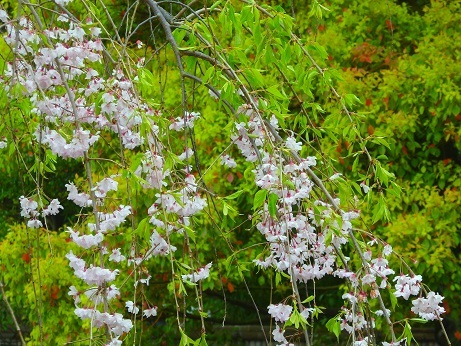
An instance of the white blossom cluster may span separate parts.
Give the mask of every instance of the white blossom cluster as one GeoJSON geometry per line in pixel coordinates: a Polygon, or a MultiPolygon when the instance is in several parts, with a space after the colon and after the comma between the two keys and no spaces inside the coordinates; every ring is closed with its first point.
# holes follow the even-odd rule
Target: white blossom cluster
{"type": "MultiPolygon", "coordinates": [[[[267,190],[266,197],[256,223],[256,227],[265,238],[269,247],[265,257],[255,258],[254,263],[261,268],[272,268],[286,273],[294,280],[305,283],[331,275],[348,280],[354,290],[341,296],[346,302],[338,319],[340,329],[359,336],[369,328],[374,326],[374,320],[366,317],[366,310],[362,310],[362,303],[366,303],[369,299],[380,299],[379,290],[387,288],[395,271],[389,267],[388,256],[392,255],[392,247],[385,243],[377,257],[373,257],[372,247],[379,243],[375,240],[370,241],[362,257],[362,267],[359,273],[343,268],[343,260],[338,261],[338,255],[343,245],[350,241],[353,220],[361,216],[358,211],[338,211],[339,199],[333,202],[321,200],[313,196],[314,185],[310,173],[317,163],[315,157],[300,158],[295,162],[289,161],[281,150],[265,151],[267,144],[275,140],[277,125],[272,118],[270,122],[272,129],[268,129],[259,112],[249,105],[245,105],[239,108],[239,112],[247,117],[248,121],[235,124],[236,131],[231,138],[247,161],[254,162],[256,167],[253,171],[256,185],[262,190],[267,190]],[[308,210],[302,211],[304,201],[309,201],[311,206],[308,210]]],[[[431,292],[426,298],[419,298],[414,301],[412,311],[426,319],[434,319],[445,311],[439,305],[442,297],[431,292]]],[[[289,344],[283,335],[284,330],[278,323],[284,324],[290,317],[293,307],[283,304],[270,305],[268,310],[277,323],[273,333],[274,340],[282,345],[289,344]]],[[[421,276],[402,275],[395,277],[395,296],[408,299],[410,295],[418,295],[420,291],[421,276]]],[[[288,136],[281,145],[296,156],[302,149],[302,143],[292,136],[288,136]]],[[[390,317],[390,309],[376,311],[374,315],[390,317]]],[[[369,343],[367,337],[355,340],[354,345],[364,345],[369,343]]],[[[335,173],[328,180],[333,181],[341,178],[341,173],[335,173]]],[[[361,187],[366,194],[370,188],[363,183],[361,187]]],[[[222,158],[222,163],[226,164],[229,159],[225,154],[222,158]]],[[[302,313],[308,316],[312,309],[305,309],[302,313]]],[[[401,341],[393,341],[397,346],[401,341]]]]}
{"type": "Polygon", "coordinates": [[[44,217],[51,215],[55,215],[59,213],[59,210],[63,208],[58,199],[54,199],[50,201],[47,207],[43,209],[41,213],[38,210],[38,203],[32,198],[27,198],[22,195],[19,199],[21,208],[21,216],[29,219],[26,225],[30,228],[38,228],[43,227],[43,223],[39,219],[40,215],[44,217]]]}

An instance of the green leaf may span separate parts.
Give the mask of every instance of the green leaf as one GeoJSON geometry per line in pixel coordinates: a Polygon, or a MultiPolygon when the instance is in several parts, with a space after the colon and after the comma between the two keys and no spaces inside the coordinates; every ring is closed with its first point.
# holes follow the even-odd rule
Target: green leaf
{"type": "Polygon", "coordinates": [[[337,316],[336,316],[332,318],[326,323],[326,326],[328,330],[336,335],[338,341],[339,343],[339,337],[341,329],[340,328],[340,322],[337,318],[339,317],[337,316]]]}
{"type": "Polygon", "coordinates": [[[345,95],[344,96],[344,101],[345,103],[349,108],[357,104],[361,104],[362,103],[358,97],[356,95],[352,94],[347,94],[345,95]]]}
{"type": "Polygon", "coordinates": [[[196,239],[196,235],[194,231],[191,227],[184,225],[183,226],[183,227],[190,239],[195,243],[196,239]]]}
{"type": "Polygon", "coordinates": [[[215,11],[213,10],[216,9],[223,1],[224,0],[220,0],[216,1],[209,9],[209,12],[215,11]]]}
{"type": "Polygon", "coordinates": [[[325,237],[325,245],[329,246],[331,243],[333,238],[333,234],[334,234],[333,228],[329,227],[331,228],[328,228],[327,233],[325,237]]]}
{"type": "Polygon", "coordinates": [[[411,344],[411,341],[415,339],[414,338],[411,329],[411,325],[406,320],[404,330],[402,335],[405,339],[406,338],[408,344],[411,344]]]}
{"type": "MultiPolygon", "coordinates": [[[[195,344],[199,346],[206,346],[208,345],[206,341],[206,334],[203,333],[199,339],[197,340],[195,344]]],[[[206,317],[208,316],[203,316],[206,317]]]]}
{"type": "Polygon", "coordinates": [[[194,340],[187,336],[181,328],[180,329],[181,337],[179,346],[188,346],[190,344],[195,344],[194,340]]]}
{"type": "Polygon", "coordinates": [[[268,206],[269,212],[272,218],[276,218],[277,212],[277,206],[278,196],[274,193],[270,193],[268,202],[268,206]]]}
{"type": "Polygon", "coordinates": [[[140,236],[146,236],[146,230],[148,230],[149,229],[148,224],[149,217],[145,217],[147,218],[142,219],[139,223],[135,231],[136,234],[140,236]]]}
{"type": "Polygon", "coordinates": [[[427,320],[420,318],[410,318],[409,321],[413,321],[417,323],[422,323],[424,324],[428,322],[427,320]]]}
{"type": "Polygon", "coordinates": [[[255,195],[253,203],[253,210],[255,210],[262,206],[264,203],[266,199],[268,191],[266,190],[259,190],[255,195]]]}
{"type": "Polygon", "coordinates": [[[372,143],[373,142],[383,145],[390,150],[391,150],[389,143],[383,138],[381,137],[375,137],[372,139],[372,143]]]}
{"type": "Polygon", "coordinates": [[[277,287],[280,283],[281,281],[281,276],[280,272],[276,271],[278,272],[276,272],[275,283],[277,287]]]}
{"type": "Polygon", "coordinates": [[[240,190],[228,196],[224,197],[227,200],[231,200],[235,199],[240,196],[243,192],[245,192],[244,190],[240,190]]]}
{"type": "Polygon", "coordinates": [[[395,308],[397,304],[397,298],[394,293],[393,291],[389,291],[390,295],[390,300],[392,308],[392,310],[395,310],[395,308]]]}
{"type": "Polygon", "coordinates": [[[307,297],[303,302],[302,300],[303,305],[305,303],[307,303],[315,299],[315,296],[311,296],[307,297]]]}
{"type": "Polygon", "coordinates": [[[289,320],[287,322],[286,326],[290,325],[294,325],[297,330],[299,328],[300,320],[300,316],[299,312],[295,309],[290,316],[289,320]]]}
{"type": "Polygon", "coordinates": [[[278,99],[284,100],[288,98],[280,92],[277,85],[275,85],[267,88],[267,91],[271,94],[278,99]]]}
{"type": "MultiPolygon", "coordinates": [[[[227,216],[228,214],[229,216],[229,211],[233,212],[233,214],[238,214],[238,211],[230,205],[228,204],[223,200],[221,200],[223,204],[223,215],[227,216]]],[[[233,221],[233,218],[231,214],[230,216],[233,221]]]]}

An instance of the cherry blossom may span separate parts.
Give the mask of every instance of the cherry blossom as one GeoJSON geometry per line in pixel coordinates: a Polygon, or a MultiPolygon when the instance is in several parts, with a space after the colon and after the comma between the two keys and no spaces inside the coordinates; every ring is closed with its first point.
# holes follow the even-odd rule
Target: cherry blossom
{"type": "Polygon", "coordinates": [[[405,345],[407,344],[406,340],[408,339],[405,338],[398,341],[395,341],[390,343],[386,342],[382,342],[382,346],[394,346],[405,345]]]}
{"type": "Polygon", "coordinates": [[[109,301],[117,297],[120,297],[120,292],[118,288],[114,285],[112,285],[107,288],[106,296],[109,301]]]}
{"type": "Polygon", "coordinates": [[[93,326],[97,327],[101,327],[107,325],[112,333],[117,337],[121,335],[130,331],[133,326],[131,319],[124,319],[122,314],[117,313],[113,314],[110,314],[106,312],[102,313],[94,309],[76,308],[74,312],[79,317],[83,320],[90,319],[93,326]]]}
{"type": "Polygon", "coordinates": [[[402,297],[407,300],[412,295],[418,295],[420,291],[420,284],[422,280],[422,276],[418,275],[411,277],[401,274],[400,276],[396,276],[393,281],[396,281],[394,296],[398,297],[402,297]]]}
{"type": "Polygon", "coordinates": [[[183,275],[181,276],[183,281],[189,281],[195,283],[201,280],[205,279],[209,277],[209,273],[212,265],[212,263],[208,263],[207,265],[203,267],[198,269],[195,273],[183,275]]]}
{"type": "Polygon", "coordinates": [[[63,207],[60,203],[58,199],[53,199],[49,204],[42,212],[42,216],[55,215],[59,213],[59,209],[63,209],[63,207]]]}
{"type": "Polygon", "coordinates": [[[85,249],[88,249],[94,246],[98,246],[104,239],[104,237],[102,233],[98,233],[94,235],[89,234],[85,235],[79,235],[79,232],[77,232],[73,231],[69,226],[68,228],[68,232],[70,233],[72,241],[81,247],[85,249]]]}
{"type": "Polygon", "coordinates": [[[72,0],[55,0],[56,4],[63,6],[67,6],[72,0]]]}
{"type": "Polygon", "coordinates": [[[111,254],[109,257],[109,261],[120,262],[125,260],[127,258],[121,254],[120,248],[115,248],[117,249],[113,249],[111,254]]]}
{"type": "Polygon", "coordinates": [[[150,238],[151,245],[151,249],[148,252],[148,257],[153,256],[161,255],[164,256],[168,255],[171,251],[176,251],[176,247],[170,245],[160,236],[158,232],[154,230],[150,238]]]}
{"type": "Polygon", "coordinates": [[[0,10],[0,21],[4,22],[5,23],[9,20],[8,13],[7,15],[6,11],[2,10],[0,10]]]}
{"type": "Polygon", "coordinates": [[[286,322],[289,318],[293,309],[293,307],[288,305],[280,304],[270,304],[268,307],[268,311],[270,315],[274,318],[276,322],[280,322],[282,323],[286,322]]]}
{"type": "Polygon", "coordinates": [[[354,341],[353,346],[367,346],[369,345],[369,341],[368,337],[363,338],[362,340],[358,340],[354,341]]]}
{"type": "Polygon", "coordinates": [[[187,148],[183,153],[178,156],[179,160],[184,161],[193,157],[194,152],[191,148],[187,148]]]}
{"type": "Polygon", "coordinates": [[[122,341],[117,338],[112,339],[108,344],[105,345],[108,346],[120,346],[122,345],[122,341]]]}
{"type": "Polygon", "coordinates": [[[153,307],[148,309],[144,309],[143,312],[143,316],[147,318],[151,317],[151,316],[153,317],[157,315],[157,307],[155,306],[153,307]]]}
{"type": "Polygon", "coordinates": [[[24,218],[29,218],[38,216],[38,210],[37,212],[38,204],[35,200],[27,198],[23,196],[22,196],[18,199],[20,200],[21,212],[21,216],[26,217],[24,218]]]}
{"type": "Polygon", "coordinates": [[[272,333],[274,341],[279,342],[283,344],[287,344],[288,343],[285,337],[284,336],[284,332],[285,332],[277,323],[272,333]]]}
{"type": "Polygon", "coordinates": [[[411,311],[423,318],[427,320],[432,320],[439,319],[441,314],[445,313],[445,309],[438,305],[442,303],[444,298],[440,295],[431,291],[427,294],[426,298],[418,298],[412,301],[413,306],[411,309],[411,311]]]}
{"type": "Polygon", "coordinates": [[[81,273],[74,273],[79,277],[84,280],[87,284],[101,286],[106,283],[113,281],[117,275],[119,271],[117,270],[112,271],[108,269],[95,266],[91,266],[86,269],[81,273]],[[81,274],[79,275],[76,274],[81,274]]]}
{"type": "Polygon", "coordinates": [[[133,314],[137,314],[139,312],[139,308],[135,306],[133,302],[131,301],[127,301],[125,304],[126,307],[128,311],[129,312],[133,314]]]}
{"type": "Polygon", "coordinates": [[[68,295],[72,296],[76,305],[77,304],[80,302],[80,294],[76,287],[72,285],[72,286],[69,287],[69,290],[68,295]]]}
{"type": "Polygon", "coordinates": [[[69,191],[68,199],[72,201],[77,205],[81,207],[89,206],[93,205],[89,195],[85,193],[78,193],[78,191],[75,185],[71,182],[70,183],[65,185],[65,188],[66,186],[68,193],[69,191]]]}
{"type": "Polygon", "coordinates": [[[104,179],[97,183],[95,189],[94,187],[95,195],[95,196],[99,198],[103,198],[106,197],[108,191],[117,191],[118,183],[111,178],[104,178],[104,179]]]}
{"type": "Polygon", "coordinates": [[[200,113],[194,112],[185,112],[184,117],[178,117],[176,118],[174,123],[169,126],[170,129],[176,131],[180,131],[184,129],[184,127],[188,128],[192,128],[194,125],[195,120],[196,120],[200,117],[200,113]]]}
{"type": "Polygon", "coordinates": [[[361,330],[366,327],[367,327],[367,322],[362,313],[358,312],[353,312],[353,311],[343,307],[344,316],[341,318],[339,318],[341,322],[340,325],[341,330],[344,330],[348,332],[348,333],[352,333],[356,330],[361,330]]]}
{"type": "Polygon", "coordinates": [[[229,156],[230,155],[225,154],[221,156],[221,164],[226,166],[230,168],[234,168],[237,167],[237,164],[234,159],[229,156]]]}
{"type": "Polygon", "coordinates": [[[32,228],[38,228],[43,227],[43,225],[41,221],[36,219],[30,219],[32,220],[28,220],[27,225],[27,227],[32,228]]]}
{"type": "Polygon", "coordinates": [[[285,144],[287,148],[293,151],[297,151],[301,150],[302,146],[301,147],[301,142],[296,142],[296,139],[292,137],[288,137],[286,140],[285,144]]]}
{"type": "Polygon", "coordinates": [[[96,224],[92,223],[88,223],[89,230],[105,233],[108,231],[114,230],[122,224],[131,213],[131,207],[129,206],[120,205],[117,209],[110,213],[105,213],[99,212],[97,213],[99,220],[99,229],[96,229],[96,224]]]}
{"type": "Polygon", "coordinates": [[[360,183],[360,186],[365,194],[367,194],[369,192],[370,188],[370,187],[365,184],[365,182],[361,182],[363,183],[360,183]]]}
{"type": "Polygon", "coordinates": [[[69,266],[76,271],[83,271],[86,265],[85,261],[82,259],[74,255],[72,251],[70,251],[67,255],[66,253],[66,258],[70,261],[69,266]]]}

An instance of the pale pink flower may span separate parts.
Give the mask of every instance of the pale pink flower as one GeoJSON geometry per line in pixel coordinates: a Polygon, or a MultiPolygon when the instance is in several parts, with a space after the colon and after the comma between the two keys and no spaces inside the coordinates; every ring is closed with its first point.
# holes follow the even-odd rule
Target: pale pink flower
{"type": "Polygon", "coordinates": [[[35,200],[27,198],[23,196],[22,195],[19,199],[21,208],[21,216],[26,217],[24,218],[29,218],[38,216],[37,207],[38,209],[38,204],[35,200]]]}
{"type": "Polygon", "coordinates": [[[360,185],[360,186],[365,194],[367,194],[369,192],[370,188],[370,187],[365,184],[365,182],[362,182],[360,185]]]}
{"type": "Polygon", "coordinates": [[[108,300],[111,300],[117,297],[120,297],[120,292],[118,288],[114,285],[112,285],[108,287],[106,292],[106,296],[108,300]]]}
{"type": "Polygon", "coordinates": [[[284,336],[284,332],[285,332],[277,323],[272,333],[274,341],[279,342],[285,345],[287,342],[286,338],[284,336]]]}
{"type": "Polygon", "coordinates": [[[27,227],[32,228],[38,228],[43,227],[43,225],[41,221],[36,219],[32,219],[27,222],[27,227]]]}
{"type": "Polygon", "coordinates": [[[74,269],[74,271],[83,271],[86,265],[85,261],[82,259],[75,256],[71,250],[67,255],[66,253],[66,257],[70,262],[69,264],[72,269],[74,269]]]}
{"type": "Polygon", "coordinates": [[[68,193],[69,191],[68,199],[72,201],[77,205],[81,207],[89,206],[93,205],[89,195],[85,193],[78,193],[78,191],[76,187],[73,183],[70,183],[65,185],[67,189],[68,193]]]}
{"type": "Polygon", "coordinates": [[[101,28],[95,27],[91,27],[90,30],[90,32],[93,36],[98,37],[99,37],[102,31],[101,28]]]}
{"type": "Polygon", "coordinates": [[[420,291],[420,284],[422,280],[422,276],[418,275],[411,277],[401,274],[400,276],[396,276],[393,281],[396,281],[394,296],[398,297],[402,297],[407,300],[411,295],[418,295],[420,291]]]}
{"type": "Polygon", "coordinates": [[[292,137],[288,137],[286,140],[285,144],[287,148],[291,150],[296,152],[300,150],[301,150],[302,147],[301,142],[296,142],[296,139],[292,137]]]}
{"type": "Polygon", "coordinates": [[[122,341],[117,338],[119,337],[111,339],[111,341],[107,344],[104,346],[122,346],[122,341]]]}
{"type": "Polygon", "coordinates": [[[111,270],[104,268],[91,266],[85,270],[81,278],[89,285],[94,285],[101,286],[105,283],[110,282],[114,280],[118,274],[118,270],[111,271],[111,270]]]}
{"type": "Polygon", "coordinates": [[[69,232],[74,243],[85,249],[89,249],[91,247],[99,245],[102,241],[103,241],[104,237],[102,233],[98,233],[95,235],[81,235],[80,237],[79,232],[76,232],[72,230],[72,229],[68,227],[68,232],[69,232]]]}
{"type": "Polygon", "coordinates": [[[329,179],[331,180],[335,180],[339,178],[339,177],[343,175],[340,173],[336,173],[332,175],[329,179]]]}
{"type": "Polygon", "coordinates": [[[402,344],[403,345],[405,345],[406,343],[406,338],[405,338],[403,339],[402,339],[398,341],[387,343],[389,342],[382,342],[382,346],[398,346],[402,344]],[[403,344],[402,343],[403,341],[403,344]]]}
{"type": "Polygon", "coordinates": [[[289,318],[293,309],[293,307],[288,305],[280,304],[270,304],[268,307],[268,311],[270,315],[274,318],[276,322],[280,322],[282,323],[286,322],[289,318]]]}
{"type": "Polygon", "coordinates": [[[137,314],[139,312],[139,308],[135,306],[133,302],[131,301],[127,301],[125,305],[128,311],[129,312],[133,314],[137,314]]]}
{"type": "Polygon", "coordinates": [[[349,293],[346,293],[342,295],[342,299],[346,299],[353,304],[359,303],[358,302],[358,298],[353,295],[349,293]]]}
{"type": "Polygon", "coordinates": [[[299,314],[302,316],[307,320],[308,320],[311,314],[314,310],[314,308],[304,308],[302,312],[299,314]]]}
{"type": "Polygon", "coordinates": [[[431,291],[427,294],[426,298],[419,298],[412,301],[413,306],[411,309],[411,311],[423,318],[427,320],[434,320],[439,318],[441,314],[445,313],[445,309],[439,305],[443,302],[444,297],[438,294],[431,291]]]}
{"type": "Polygon", "coordinates": [[[183,153],[178,156],[179,160],[183,161],[187,159],[191,159],[193,156],[194,152],[191,148],[187,148],[183,153]]]}
{"type": "Polygon", "coordinates": [[[189,128],[193,128],[194,124],[194,121],[199,118],[200,114],[201,113],[193,112],[185,112],[184,117],[178,117],[176,118],[174,123],[169,126],[169,129],[177,131],[181,131],[184,127],[189,128]]]}
{"type": "Polygon", "coordinates": [[[238,165],[237,164],[234,159],[229,156],[230,155],[225,154],[221,156],[221,165],[224,165],[230,168],[234,168],[238,165]]]}
{"type": "Polygon", "coordinates": [[[149,256],[156,256],[160,255],[164,256],[168,255],[171,251],[176,251],[176,247],[170,245],[159,235],[157,231],[154,230],[150,238],[151,248],[148,252],[149,256]]]}
{"type": "Polygon", "coordinates": [[[393,251],[392,246],[388,244],[386,244],[383,249],[383,255],[385,256],[389,256],[393,251]]]}
{"type": "Polygon", "coordinates": [[[107,325],[111,331],[115,336],[117,338],[124,333],[128,333],[131,329],[133,325],[130,319],[124,319],[122,314],[118,313],[113,314],[105,313],[107,312],[102,313],[97,310],[93,309],[76,308],[74,311],[76,315],[82,319],[82,320],[89,319],[92,321],[93,326],[98,328],[107,325]]]}
{"type": "Polygon", "coordinates": [[[153,307],[148,309],[144,309],[143,312],[144,317],[148,318],[152,316],[153,317],[157,315],[157,307],[155,306],[153,307]]]}
{"type": "Polygon", "coordinates": [[[149,282],[152,277],[151,275],[148,275],[147,278],[143,278],[139,280],[139,282],[148,286],[149,286],[149,282]]]}
{"type": "Polygon", "coordinates": [[[182,280],[185,281],[189,281],[195,283],[201,280],[208,278],[209,276],[210,269],[212,265],[212,261],[205,266],[201,268],[198,269],[195,273],[191,274],[182,275],[182,280]]]}
{"type": "Polygon", "coordinates": [[[106,197],[107,193],[110,191],[117,191],[118,183],[119,182],[117,182],[111,178],[104,178],[104,179],[97,183],[95,189],[94,187],[95,196],[99,198],[103,198],[106,197]]]}
{"type": "MultiPolygon", "coordinates": [[[[99,226],[99,232],[106,233],[107,231],[114,230],[118,227],[124,222],[126,221],[127,216],[131,215],[131,207],[129,206],[120,205],[118,209],[111,213],[97,213],[100,221],[99,226]]],[[[96,230],[96,224],[89,223],[88,225],[91,230],[96,230]]]]}
{"type": "Polygon", "coordinates": [[[113,249],[111,254],[109,257],[109,261],[117,262],[117,263],[125,260],[127,258],[121,254],[120,248],[115,248],[117,249],[113,249]]]}
{"type": "Polygon", "coordinates": [[[80,301],[80,294],[76,287],[72,285],[72,286],[69,287],[69,290],[68,295],[72,296],[74,299],[75,304],[78,304],[80,301]]]}
{"type": "Polygon", "coordinates": [[[368,337],[363,338],[365,339],[359,340],[354,341],[353,346],[367,346],[369,345],[368,338],[368,337]]]}
{"type": "Polygon", "coordinates": [[[0,21],[4,22],[5,24],[9,19],[9,18],[6,12],[7,11],[1,10],[0,11],[0,21]]]}
{"type": "Polygon", "coordinates": [[[55,215],[59,213],[59,209],[63,209],[63,207],[60,203],[58,199],[53,199],[46,208],[42,211],[42,215],[45,216],[51,215],[55,215]]]}

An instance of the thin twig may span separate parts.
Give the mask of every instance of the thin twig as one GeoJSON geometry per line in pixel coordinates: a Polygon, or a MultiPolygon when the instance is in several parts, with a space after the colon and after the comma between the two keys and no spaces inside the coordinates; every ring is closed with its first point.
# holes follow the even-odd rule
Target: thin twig
{"type": "Polygon", "coordinates": [[[2,298],[9,312],[14,324],[19,337],[21,341],[22,346],[26,346],[26,343],[22,334],[22,332],[18,322],[15,315],[14,311],[11,306],[6,296],[4,288],[4,284],[2,280],[0,280],[0,291],[2,295],[2,298]]]}

